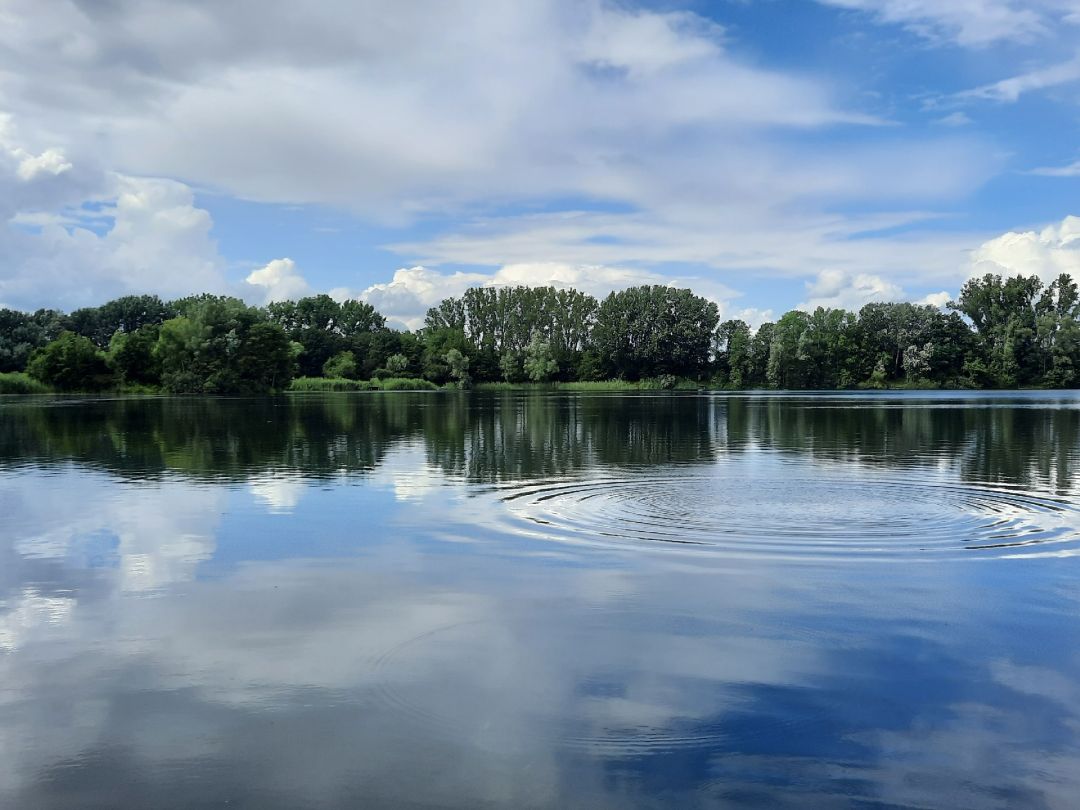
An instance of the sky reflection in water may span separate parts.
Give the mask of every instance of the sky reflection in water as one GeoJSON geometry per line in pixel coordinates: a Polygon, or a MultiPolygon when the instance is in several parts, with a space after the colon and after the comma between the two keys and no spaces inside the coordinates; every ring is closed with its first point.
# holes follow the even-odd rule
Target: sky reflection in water
{"type": "Polygon", "coordinates": [[[158,399],[0,405],[0,798],[12,807],[654,806],[1071,807],[1080,791],[1080,668],[1076,555],[1080,530],[1074,481],[1080,446],[1080,398],[1058,394],[891,396],[473,396],[441,395],[337,396],[266,400],[158,399]]]}

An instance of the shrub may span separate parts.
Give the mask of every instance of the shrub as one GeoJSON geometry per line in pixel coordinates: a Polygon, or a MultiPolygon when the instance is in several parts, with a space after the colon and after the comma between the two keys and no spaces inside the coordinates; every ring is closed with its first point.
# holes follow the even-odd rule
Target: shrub
{"type": "Polygon", "coordinates": [[[300,377],[292,380],[288,390],[292,392],[334,392],[367,391],[375,389],[371,382],[340,378],[328,378],[300,377]]]}
{"type": "Polygon", "coordinates": [[[28,374],[38,381],[64,391],[96,391],[110,387],[113,383],[113,377],[106,363],[104,354],[86,337],[65,331],[56,340],[34,351],[28,365],[28,374]]]}
{"type": "Polygon", "coordinates": [[[438,390],[438,386],[428,380],[407,378],[387,378],[376,381],[376,385],[379,390],[390,391],[421,391],[438,390]]]}
{"type": "Polygon", "coordinates": [[[18,372],[0,373],[0,394],[40,394],[47,393],[52,389],[37,380],[24,373],[18,372]]]}
{"type": "Polygon", "coordinates": [[[349,350],[337,353],[324,363],[322,368],[323,376],[327,378],[355,380],[358,375],[358,366],[355,354],[349,350]]]}

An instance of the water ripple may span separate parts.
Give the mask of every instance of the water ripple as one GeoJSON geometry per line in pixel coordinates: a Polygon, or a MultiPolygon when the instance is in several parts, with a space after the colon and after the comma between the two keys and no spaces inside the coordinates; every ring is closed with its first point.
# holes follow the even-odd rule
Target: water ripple
{"type": "Polygon", "coordinates": [[[766,477],[675,472],[668,471],[573,481],[537,482],[498,490],[495,494],[504,507],[502,528],[512,533],[564,543],[604,546],[677,547],[736,556],[770,556],[784,558],[865,559],[870,556],[932,559],[948,554],[1003,556],[1080,554],[1080,506],[1069,498],[986,483],[924,481],[820,472],[811,475],[766,477]]]}

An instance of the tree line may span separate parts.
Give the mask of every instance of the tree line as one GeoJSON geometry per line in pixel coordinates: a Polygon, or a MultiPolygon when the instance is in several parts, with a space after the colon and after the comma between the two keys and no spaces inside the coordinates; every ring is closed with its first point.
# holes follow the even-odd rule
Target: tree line
{"type": "Polygon", "coordinates": [[[422,329],[395,331],[372,306],[356,300],[339,302],[323,294],[254,308],[235,298],[205,294],[166,302],[153,295],[128,296],[73,312],[0,310],[0,373],[21,373],[58,390],[159,390],[178,393],[254,393],[286,389],[296,377],[354,380],[404,379],[464,387],[477,382],[652,380],[665,388],[685,379],[721,388],[826,389],[869,387],[1065,388],[1080,385],[1080,291],[1067,273],[1046,285],[1037,277],[987,275],[967,282],[946,309],[909,303],[869,303],[856,312],[820,307],[811,312],[794,310],[754,330],[742,319],[721,320],[716,304],[688,290],[652,284],[611,293],[601,301],[578,290],[547,287],[472,288],[429,309],[422,329]]]}

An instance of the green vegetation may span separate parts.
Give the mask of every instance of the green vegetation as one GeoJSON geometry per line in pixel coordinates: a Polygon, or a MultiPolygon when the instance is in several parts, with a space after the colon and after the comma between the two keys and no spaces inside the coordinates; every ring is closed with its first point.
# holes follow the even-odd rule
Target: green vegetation
{"type": "Polygon", "coordinates": [[[369,381],[359,381],[354,379],[327,377],[299,377],[292,380],[288,390],[292,392],[334,392],[365,391],[374,390],[374,384],[369,381]]]}
{"type": "Polygon", "coordinates": [[[62,391],[97,391],[108,387],[111,381],[111,373],[108,368],[105,356],[88,338],[65,330],[53,341],[33,352],[26,368],[31,377],[47,385],[62,391]]]}
{"type": "Polygon", "coordinates": [[[300,377],[291,381],[288,392],[332,392],[355,391],[415,391],[438,390],[438,386],[429,381],[415,378],[386,378],[367,381],[342,378],[322,378],[300,377]]]}
{"type": "Polygon", "coordinates": [[[25,372],[40,384],[59,391],[111,390],[225,394],[279,391],[386,390],[551,385],[567,390],[662,390],[706,386],[725,389],[954,388],[1074,387],[1080,385],[1080,291],[1068,274],[1045,286],[1038,278],[987,276],[967,282],[948,310],[908,303],[870,303],[856,313],[838,309],[795,310],[754,330],[742,320],[719,321],[717,305],[689,291],[653,284],[612,293],[601,302],[579,291],[546,287],[474,288],[429,310],[424,327],[414,332],[391,330],[375,309],[359,301],[337,302],[325,294],[253,308],[236,298],[204,294],[166,303],[154,296],[129,296],[67,315],[49,309],[28,313],[0,309],[0,373],[25,372]]]}
{"type": "Polygon", "coordinates": [[[0,373],[0,395],[7,394],[43,394],[52,391],[49,387],[37,380],[22,372],[0,373]]]}

